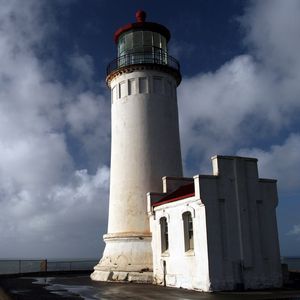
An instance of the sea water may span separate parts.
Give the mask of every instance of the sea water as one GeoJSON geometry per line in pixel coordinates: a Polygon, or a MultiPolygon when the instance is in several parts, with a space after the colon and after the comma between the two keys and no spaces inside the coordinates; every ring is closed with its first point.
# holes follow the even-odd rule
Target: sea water
{"type": "Polygon", "coordinates": [[[281,258],[282,263],[284,263],[288,265],[288,269],[291,271],[299,271],[300,273],[300,257],[282,257],[282,260],[281,258]]]}
{"type": "MultiPolygon", "coordinates": [[[[45,260],[39,259],[31,259],[33,260],[23,259],[18,260],[12,259],[0,259],[0,274],[13,274],[24,273],[39,272],[44,269],[42,265],[45,260]]],[[[47,262],[47,271],[64,271],[87,270],[91,270],[92,272],[94,266],[98,263],[98,259],[74,259],[70,260],[62,259],[48,259],[47,262]]],[[[300,272],[300,257],[282,257],[281,262],[288,265],[288,269],[291,270],[300,272]]]]}

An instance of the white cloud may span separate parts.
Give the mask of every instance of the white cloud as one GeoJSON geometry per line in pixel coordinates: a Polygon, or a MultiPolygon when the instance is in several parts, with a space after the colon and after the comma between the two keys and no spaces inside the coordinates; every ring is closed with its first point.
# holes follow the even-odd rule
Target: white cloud
{"type": "Polygon", "coordinates": [[[72,162],[70,156],[67,151],[63,135],[59,134],[51,133],[43,135],[28,135],[28,137],[24,131],[25,136],[19,138],[14,140],[0,142],[0,155],[1,159],[0,164],[0,171],[1,185],[4,186],[8,182],[18,188],[24,186],[28,189],[32,190],[39,189],[47,189],[53,185],[63,181],[68,173],[72,172],[72,162]]]}
{"type": "MultiPolygon", "coordinates": [[[[271,151],[268,155],[273,156],[278,152],[276,145],[272,148],[272,140],[276,137],[277,143],[280,136],[285,132],[297,135],[300,129],[298,117],[300,112],[300,60],[299,56],[300,50],[300,8],[299,1],[286,0],[288,1],[252,1],[245,14],[240,19],[241,24],[245,30],[245,42],[250,50],[248,54],[235,57],[213,73],[200,74],[190,78],[184,78],[179,90],[179,105],[182,143],[185,162],[189,173],[191,174],[198,170],[208,170],[209,157],[215,154],[236,154],[240,149],[253,148],[259,148],[261,144],[268,145],[271,151]]],[[[269,176],[291,178],[297,173],[296,169],[298,165],[293,163],[294,157],[286,155],[284,159],[289,168],[278,168],[269,176]],[[284,171],[286,175],[280,175],[279,171],[284,171]]],[[[293,146],[291,137],[287,145],[293,146]]],[[[292,185],[285,182],[288,188],[292,185]]],[[[288,152],[295,152],[294,148],[288,152]]]]}
{"type": "Polygon", "coordinates": [[[246,55],[236,58],[222,67],[215,73],[201,74],[192,78],[188,78],[184,79],[179,89],[179,103],[181,135],[184,157],[187,157],[189,152],[196,152],[199,157],[207,158],[216,152],[231,151],[236,143],[245,141],[244,134],[245,127],[242,122],[256,110],[257,104],[260,100],[257,96],[257,89],[252,88],[260,84],[257,78],[257,71],[251,57],[246,55]]]}
{"type": "Polygon", "coordinates": [[[291,134],[284,142],[282,145],[272,145],[271,148],[265,151],[258,148],[248,149],[243,149],[239,150],[237,154],[243,156],[256,157],[259,161],[259,169],[260,177],[271,178],[275,176],[278,181],[279,186],[281,190],[290,191],[296,190],[299,191],[300,187],[300,178],[299,174],[300,166],[300,157],[299,153],[300,145],[300,134],[291,134]]]}
{"type": "Polygon", "coordinates": [[[44,48],[46,39],[57,30],[55,23],[45,12],[45,1],[28,0],[20,5],[19,1],[0,0],[0,176],[0,236],[1,240],[0,257],[33,257],[37,256],[58,257],[65,253],[72,257],[93,256],[100,251],[101,233],[105,229],[107,208],[109,171],[106,166],[109,143],[109,102],[104,100],[104,96],[87,91],[93,84],[93,62],[89,56],[75,53],[70,60],[71,67],[78,74],[74,83],[57,82],[54,70],[58,68],[50,68],[55,62],[40,60],[36,52],[44,48]],[[82,159],[88,162],[84,169],[77,169],[78,159],[73,152],[75,147],[70,139],[76,140],[83,147],[82,159]],[[98,154],[101,149],[107,153],[98,154]]]}
{"type": "Polygon", "coordinates": [[[256,56],[268,68],[275,72],[290,78],[294,76],[299,78],[300,58],[298,54],[300,46],[299,34],[300,26],[300,20],[299,16],[300,10],[300,4],[298,0],[287,0],[283,1],[277,0],[268,0],[264,1],[253,1],[251,6],[249,7],[248,12],[241,20],[246,29],[247,33],[245,40],[246,43],[251,45],[256,56]]]}
{"type": "Polygon", "coordinates": [[[169,45],[168,46],[168,50],[169,54],[179,59],[183,56],[187,57],[185,56],[191,57],[192,54],[195,50],[195,45],[188,43],[185,41],[179,41],[174,38],[172,38],[169,45]]]}
{"type": "Polygon", "coordinates": [[[294,225],[292,230],[288,232],[288,235],[294,235],[298,236],[299,235],[300,237],[300,224],[298,225],[294,225]]]}
{"type": "Polygon", "coordinates": [[[77,95],[77,98],[67,104],[64,109],[66,121],[69,128],[70,134],[80,142],[87,158],[89,167],[93,169],[94,166],[100,163],[105,163],[109,160],[110,138],[110,112],[109,101],[102,95],[96,95],[93,93],[85,91],[77,95]]]}
{"type": "Polygon", "coordinates": [[[252,1],[244,16],[240,17],[241,26],[245,29],[245,44],[248,48],[248,53],[234,58],[226,63],[213,73],[199,74],[191,78],[184,78],[179,89],[179,106],[182,144],[185,166],[189,176],[199,172],[211,172],[209,157],[215,154],[251,156],[259,159],[258,164],[260,177],[273,178],[278,179],[278,188],[280,199],[277,213],[282,251],[282,255],[299,253],[299,224],[299,216],[296,212],[300,210],[298,201],[300,190],[299,172],[300,168],[300,124],[299,120],[300,106],[300,40],[300,5],[298,0],[275,1],[252,1]],[[285,233],[293,226],[288,237],[285,233]]]}
{"type": "Polygon", "coordinates": [[[72,55],[69,59],[69,63],[74,72],[76,72],[80,79],[79,83],[86,83],[88,84],[92,82],[94,74],[94,63],[92,57],[88,55],[80,55],[77,53],[72,55]]]}
{"type": "MultiPolygon", "coordinates": [[[[57,67],[54,62],[40,60],[34,51],[43,49],[46,39],[56,31],[55,20],[45,18],[44,9],[45,1],[27,0],[22,5],[16,0],[0,0],[0,203],[1,207],[0,222],[0,256],[61,256],[64,252],[70,257],[94,255],[100,250],[101,231],[105,230],[108,192],[108,170],[106,166],[109,156],[110,127],[109,104],[105,96],[94,92],[94,69],[92,57],[75,51],[68,62],[76,80],[67,83],[54,80],[57,67]]],[[[282,189],[299,190],[298,176],[300,163],[297,151],[300,145],[300,127],[298,119],[300,107],[300,23],[299,0],[253,1],[240,21],[246,31],[245,42],[249,47],[249,53],[233,58],[213,73],[199,74],[191,78],[184,78],[179,89],[179,105],[183,153],[188,173],[193,174],[208,169],[209,157],[214,154],[240,154],[258,157],[261,176],[278,178],[282,189]],[[281,138],[286,131],[290,133],[288,138],[281,138]]],[[[173,50],[180,54],[181,49],[175,42],[173,50]]]]}
{"type": "Polygon", "coordinates": [[[44,255],[48,257],[67,255],[75,256],[92,256],[99,251],[100,233],[104,230],[100,226],[104,227],[106,220],[109,174],[109,168],[103,167],[94,175],[89,175],[86,170],[75,171],[68,183],[63,185],[54,185],[49,189],[45,195],[40,195],[38,188],[33,191],[23,190],[8,196],[1,203],[2,208],[6,213],[0,217],[0,223],[6,225],[0,227],[0,234],[3,242],[0,250],[1,256],[6,255],[18,256],[22,255],[31,257],[44,255]],[[21,246],[23,253],[19,253],[21,249],[14,247],[17,245],[21,246]],[[65,249],[62,249],[62,244],[65,249]]]}

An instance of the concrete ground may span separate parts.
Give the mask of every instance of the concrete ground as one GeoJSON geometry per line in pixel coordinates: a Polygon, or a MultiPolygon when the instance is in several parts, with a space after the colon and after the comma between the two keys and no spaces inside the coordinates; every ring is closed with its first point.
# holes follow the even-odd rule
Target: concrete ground
{"type": "Polygon", "coordinates": [[[147,284],[117,283],[97,282],[91,281],[88,275],[76,275],[62,275],[50,277],[27,277],[5,278],[0,279],[0,300],[10,300],[14,299],[23,300],[48,299],[62,299],[77,300],[81,299],[90,300],[99,299],[103,300],[114,299],[135,299],[144,300],[161,299],[165,300],[174,299],[188,300],[197,299],[222,300],[253,299],[287,299],[300,300],[300,290],[291,290],[261,291],[237,292],[203,293],[194,291],[158,286],[147,284]]]}

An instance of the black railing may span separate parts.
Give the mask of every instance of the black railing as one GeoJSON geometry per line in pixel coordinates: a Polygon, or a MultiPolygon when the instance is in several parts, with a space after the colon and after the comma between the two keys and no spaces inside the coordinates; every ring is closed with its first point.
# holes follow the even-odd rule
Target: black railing
{"type": "Polygon", "coordinates": [[[150,50],[139,52],[134,52],[128,53],[117,58],[110,63],[107,68],[107,75],[120,68],[125,67],[130,65],[147,64],[156,64],[166,66],[174,70],[180,74],[180,64],[176,59],[169,55],[164,51],[158,48],[153,48],[149,51],[150,50]]]}
{"type": "Polygon", "coordinates": [[[40,260],[8,260],[0,259],[0,275],[15,274],[33,273],[46,272],[74,271],[92,271],[94,266],[98,263],[98,260],[47,260],[46,259],[40,260]]]}

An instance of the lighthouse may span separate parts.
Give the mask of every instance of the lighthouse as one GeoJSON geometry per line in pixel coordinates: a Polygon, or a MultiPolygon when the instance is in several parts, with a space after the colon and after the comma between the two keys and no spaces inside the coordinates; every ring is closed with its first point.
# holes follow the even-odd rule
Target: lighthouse
{"type": "Polygon", "coordinates": [[[170,39],[170,32],[166,27],[160,24],[146,21],[146,12],[137,10],[136,17],[136,22],[125,25],[115,32],[114,38],[117,48],[117,57],[108,65],[106,82],[111,91],[111,167],[108,230],[103,238],[106,244],[103,255],[100,261],[95,267],[91,276],[92,280],[105,281],[128,281],[151,282],[153,265],[152,260],[151,235],[147,210],[147,191],[161,191],[161,182],[163,175],[182,177],[182,165],[179,132],[177,97],[176,89],[181,80],[180,67],[178,61],[168,54],[168,43],[170,39]]]}

